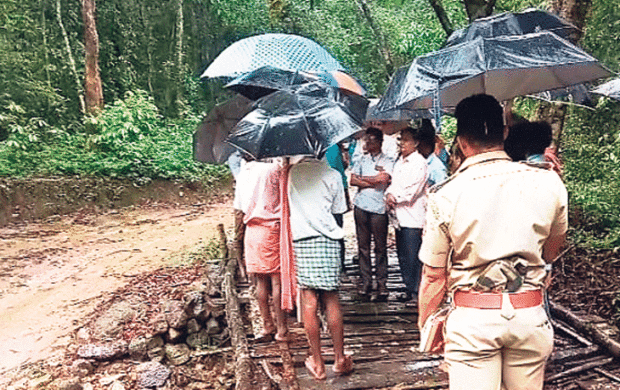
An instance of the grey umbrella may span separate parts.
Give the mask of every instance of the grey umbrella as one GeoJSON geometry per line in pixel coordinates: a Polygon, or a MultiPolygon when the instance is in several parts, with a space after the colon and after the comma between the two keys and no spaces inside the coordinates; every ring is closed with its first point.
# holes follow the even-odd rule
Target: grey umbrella
{"type": "Polygon", "coordinates": [[[457,30],[448,37],[446,46],[453,46],[465,42],[470,41],[478,37],[492,38],[501,36],[520,35],[528,34],[543,31],[548,31],[553,33],[564,39],[571,41],[579,31],[578,28],[554,14],[534,8],[530,8],[523,11],[514,13],[508,12],[474,20],[470,25],[463,29],[457,30]]]}
{"type": "Polygon", "coordinates": [[[201,124],[193,134],[193,151],[194,159],[202,162],[219,164],[225,162],[235,148],[224,142],[226,138],[235,126],[246,114],[252,110],[252,101],[242,96],[238,95],[228,101],[213,108],[205,118],[201,124]]]}
{"type": "Polygon", "coordinates": [[[616,78],[599,86],[590,92],[602,95],[618,100],[620,100],[620,78],[616,78]]]}
{"type": "Polygon", "coordinates": [[[481,37],[416,58],[406,71],[398,71],[390,82],[386,92],[376,107],[378,112],[399,109],[407,109],[413,111],[421,109],[450,109],[456,106],[462,99],[475,94],[485,93],[493,96],[500,102],[519,96],[570,86],[605,77],[610,77],[611,73],[597,60],[579,48],[549,32],[541,32],[517,36],[505,36],[494,38],[481,37]]]}

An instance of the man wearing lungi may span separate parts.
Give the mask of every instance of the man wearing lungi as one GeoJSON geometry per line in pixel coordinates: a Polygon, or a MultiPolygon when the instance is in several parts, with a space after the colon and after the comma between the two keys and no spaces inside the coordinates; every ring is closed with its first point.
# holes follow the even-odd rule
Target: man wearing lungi
{"type": "Polygon", "coordinates": [[[324,307],[333,343],[334,359],[333,372],[338,375],[349,374],[352,370],[352,359],[344,354],[343,318],[338,294],[339,278],[341,269],[339,240],[344,236],[343,228],[339,227],[333,215],[344,213],[347,208],[341,175],[328,165],[326,161],[307,159],[290,167],[289,194],[290,217],[298,284],[301,294],[301,301],[302,318],[309,344],[309,355],[305,362],[306,368],[317,379],[321,380],[326,378],[325,364],[321,354],[320,335],[320,323],[317,312],[320,304],[324,307]]]}
{"type": "Polygon", "coordinates": [[[280,214],[281,206],[280,201],[279,184],[282,167],[277,163],[271,163],[252,161],[245,164],[244,175],[239,179],[243,180],[242,185],[247,187],[249,197],[243,206],[245,228],[244,243],[247,272],[256,277],[256,292],[260,313],[263,319],[264,331],[256,337],[263,338],[275,334],[275,339],[279,341],[286,340],[288,331],[286,321],[286,314],[281,310],[280,299],[281,286],[280,279],[280,214]],[[275,324],[270,310],[269,299],[270,293],[272,297],[275,316],[275,324]]]}

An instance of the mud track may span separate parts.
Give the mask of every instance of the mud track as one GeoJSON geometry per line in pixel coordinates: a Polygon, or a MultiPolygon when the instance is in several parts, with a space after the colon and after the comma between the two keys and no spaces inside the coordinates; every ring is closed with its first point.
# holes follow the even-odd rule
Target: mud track
{"type": "Polygon", "coordinates": [[[119,287],[131,282],[132,276],[159,268],[165,265],[187,262],[192,253],[208,245],[216,235],[216,226],[222,222],[230,235],[233,227],[233,217],[230,196],[226,193],[210,204],[180,205],[152,205],[112,211],[100,215],[78,213],[70,216],[54,217],[38,223],[28,223],[0,228],[0,347],[0,377],[26,363],[53,358],[56,352],[60,354],[68,343],[70,331],[80,326],[83,319],[102,300],[119,287]]]}

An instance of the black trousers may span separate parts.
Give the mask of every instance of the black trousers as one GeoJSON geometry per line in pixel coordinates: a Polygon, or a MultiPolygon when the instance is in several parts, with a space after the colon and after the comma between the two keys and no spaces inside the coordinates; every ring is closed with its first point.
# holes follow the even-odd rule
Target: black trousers
{"type": "Polygon", "coordinates": [[[369,293],[372,287],[372,266],[370,254],[371,246],[371,240],[374,240],[374,244],[376,275],[377,284],[379,292],[386,292],[387,274],[387,248],[388,218],[387,214],[379,214],[366,211],[356,207],[354,209],[354,215],[358,245],[359,262],[361,277],[360,289],[365,293],[369,293]]]}
{"type": "MultiPolygon", "coordinates": [[[[343,238],[339,240],[341,250],[340,252],[340,256],[342,271],[344,274],[345,270],[345,239],[343,238]]],[[[344,224],[344,221],[343,214],[333,214],[334,218],[335,219],[338,226],[342,228],[344,224]]]]}

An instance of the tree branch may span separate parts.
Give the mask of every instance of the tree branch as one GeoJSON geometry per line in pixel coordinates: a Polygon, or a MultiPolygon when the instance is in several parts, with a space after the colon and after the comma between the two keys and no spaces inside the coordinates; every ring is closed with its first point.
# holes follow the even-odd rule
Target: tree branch
{"type": "Polygon", "coordinates": [[[429,0],[430,5],[434,10],[437,16],[442,27],[448,36],[449,36],[454,32],[454,28],[440,0],[429,0]]]}

